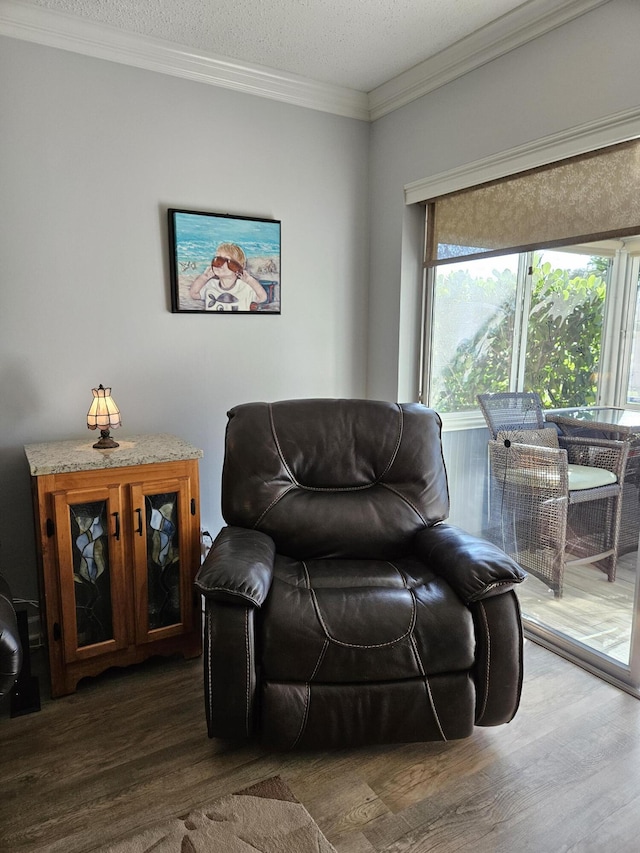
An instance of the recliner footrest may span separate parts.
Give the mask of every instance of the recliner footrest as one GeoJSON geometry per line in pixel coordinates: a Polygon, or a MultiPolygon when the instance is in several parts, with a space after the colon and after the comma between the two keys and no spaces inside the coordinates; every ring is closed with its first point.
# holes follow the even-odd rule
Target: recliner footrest
{"type": "Polygon", "coordinates": [[[404,681],[346,685],[338,684],[264,682],[262,686],[262,711],[261,734],[264,744],[280,749],[296,749],[315,748],[320,741],[325,748],[348,748],[375,743],[398,743],[458,739],[470,736],[474,726],[475,688],[469,672],[462,672],[404,681]]]}

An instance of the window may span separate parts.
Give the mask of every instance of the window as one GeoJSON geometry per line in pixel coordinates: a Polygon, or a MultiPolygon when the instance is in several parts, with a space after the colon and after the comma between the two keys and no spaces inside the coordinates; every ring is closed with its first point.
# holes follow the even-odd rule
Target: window
{"type": "Polygon", "coordinates": [[[632,263],[629,276],[631,283],[631,292],[628,301],[630,309],[628,313],[629,318],[628,329],[623,329],[623,338],[630,338],[629,354],[628,363],[624,359],[623,351],[623,376],[628,378],[626,382],[626,392],[624,396],[623,403],[630,406],[640,406],[640,270],[640,259],[636,257],[632,263]]]}
{"type": "Polygon", "coordinates": [[[432,324],[428,352],[430,359],[428,374],[428,403],[440,412],[445,413],[473,410],[477,408],[476,395],[486,389],[487,384],[506,390],[511,387],[511,356],[514,340],[514,329],[519,259],[517,254],[486,260],[474,260],[436,268],[430,299],[432,324]]]}
{"type": "Polygon", "coordinates": [[[640,231],[640,140],[635,139],[427,199],[425,267],[427,271],[426,325],[422,398],[445,413],[475,411],[475,394],[488,390],[538,390],[546,407],[626,402],[620,379],[635,365],[636,384],[640,383],[640,346],[632,352],[626,341],[636,340],[635,330],[627,327],[616,305],[622,299],[632,311],[625,241],[640,231]],[[587,247],[598,241],[608,247],[602,254],[587,247]]]}
{"type": "Polygon", "coordinates": [[[554,408],[597,403],[599,399],[599,379],[607,295],[612,263],[610,258],[592,253],[544,250],[468,261],[436,267],[432,277],[431,297],[432,315],[427,383],[429,404],[444,414],[477,410],[476,394],[488,391],[535,390],[541,395],[545,407],[554,408]]]}

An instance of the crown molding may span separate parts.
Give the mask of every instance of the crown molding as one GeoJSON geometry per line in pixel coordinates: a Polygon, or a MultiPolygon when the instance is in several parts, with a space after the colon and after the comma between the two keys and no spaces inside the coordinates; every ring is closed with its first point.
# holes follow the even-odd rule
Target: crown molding
{"type": "Polygon", "coordinates": [[[0,35],[19,39],[237,91],[355,119],[373,121],[533,39],[609,1],[605,0],[568,0],[558,10],[558,0],[532,0],[368,93],[330,84],[213,54],[194,51],[173,43],[129,33],[81,17],[12,0],[0,0],[0,35]]]}
{"type": "Polygon", "coordinates": [[[610,1],[608,0],[575,0],[565,3],[559,8],[557,0],[531,0],[423,62],[369,92],[370,120],[375,120],[409,103],[524,44],[610,1]]]}
{"type": "Polygon", "coordinates": [[[258,96],[365,121],[369,119],[367,93],[343,87],[322,83],[299,76],[210,54],[192,51],[180,45],[129,33],[73,15],[21,3],[16,0],[0,0],[0,34],[61,49],[258,96]]]}
{"type": "Polygon", "coordinates": [[[590,152],[614,144],[640,138],[640,106],[604,117],[508,150],[405,185],[404,190],[406,204],[424,202],[449,193],[532,169],[570,157],[590,152]]]}

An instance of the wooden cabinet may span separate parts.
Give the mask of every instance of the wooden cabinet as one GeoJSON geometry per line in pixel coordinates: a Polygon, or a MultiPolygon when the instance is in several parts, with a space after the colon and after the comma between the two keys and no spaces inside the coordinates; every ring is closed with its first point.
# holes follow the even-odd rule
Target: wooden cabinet
{"type": "Polygon", "coordinates": [[[200,529],[198,459],[202,452],[172,435],[147,435],[120,441],[120,448],[98,451],[90,443],[69,441],[28,445],[25,449],[31,470],[40,568],[42,606],[49,652],[52,697],[73,693],[80,678],[98,674],[111,666],[122,666],[141,661],[153,655],[183,654],[186,658],[201,654],[200,604],[192,583],[200,563],[200,529]]]}

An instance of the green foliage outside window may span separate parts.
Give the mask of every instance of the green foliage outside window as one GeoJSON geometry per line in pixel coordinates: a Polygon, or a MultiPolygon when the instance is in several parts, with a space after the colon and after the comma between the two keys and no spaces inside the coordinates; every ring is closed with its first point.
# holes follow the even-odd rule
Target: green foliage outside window
{"type": "MultiPolygon", "coordinates": [[[[524,390],[538,391],[545,407],[553,408],[595,404],[596,400],[606,286],[605,276],[608,263],[607,259],[591,258],[588,268],[579,271],[554,268],[549,262],[534,263],[531,303],[527,332],[524,390]]],[[[514,338],[513,298],[508,297],[470,339],[463,341],[453,353],[440,378],[440,387],[432,396],[431,405],[443,412],[472,410],[477,407],[476,394],[508,390],[514,338]]],[[[446,274],[437,287],[443,288],[463,307],[473,289],[479,287],[501,287],[512,296],[515,286],[513,273],[496,271],[492,280],[473,280],[457,270],[448,282],[446,274]]]]}

